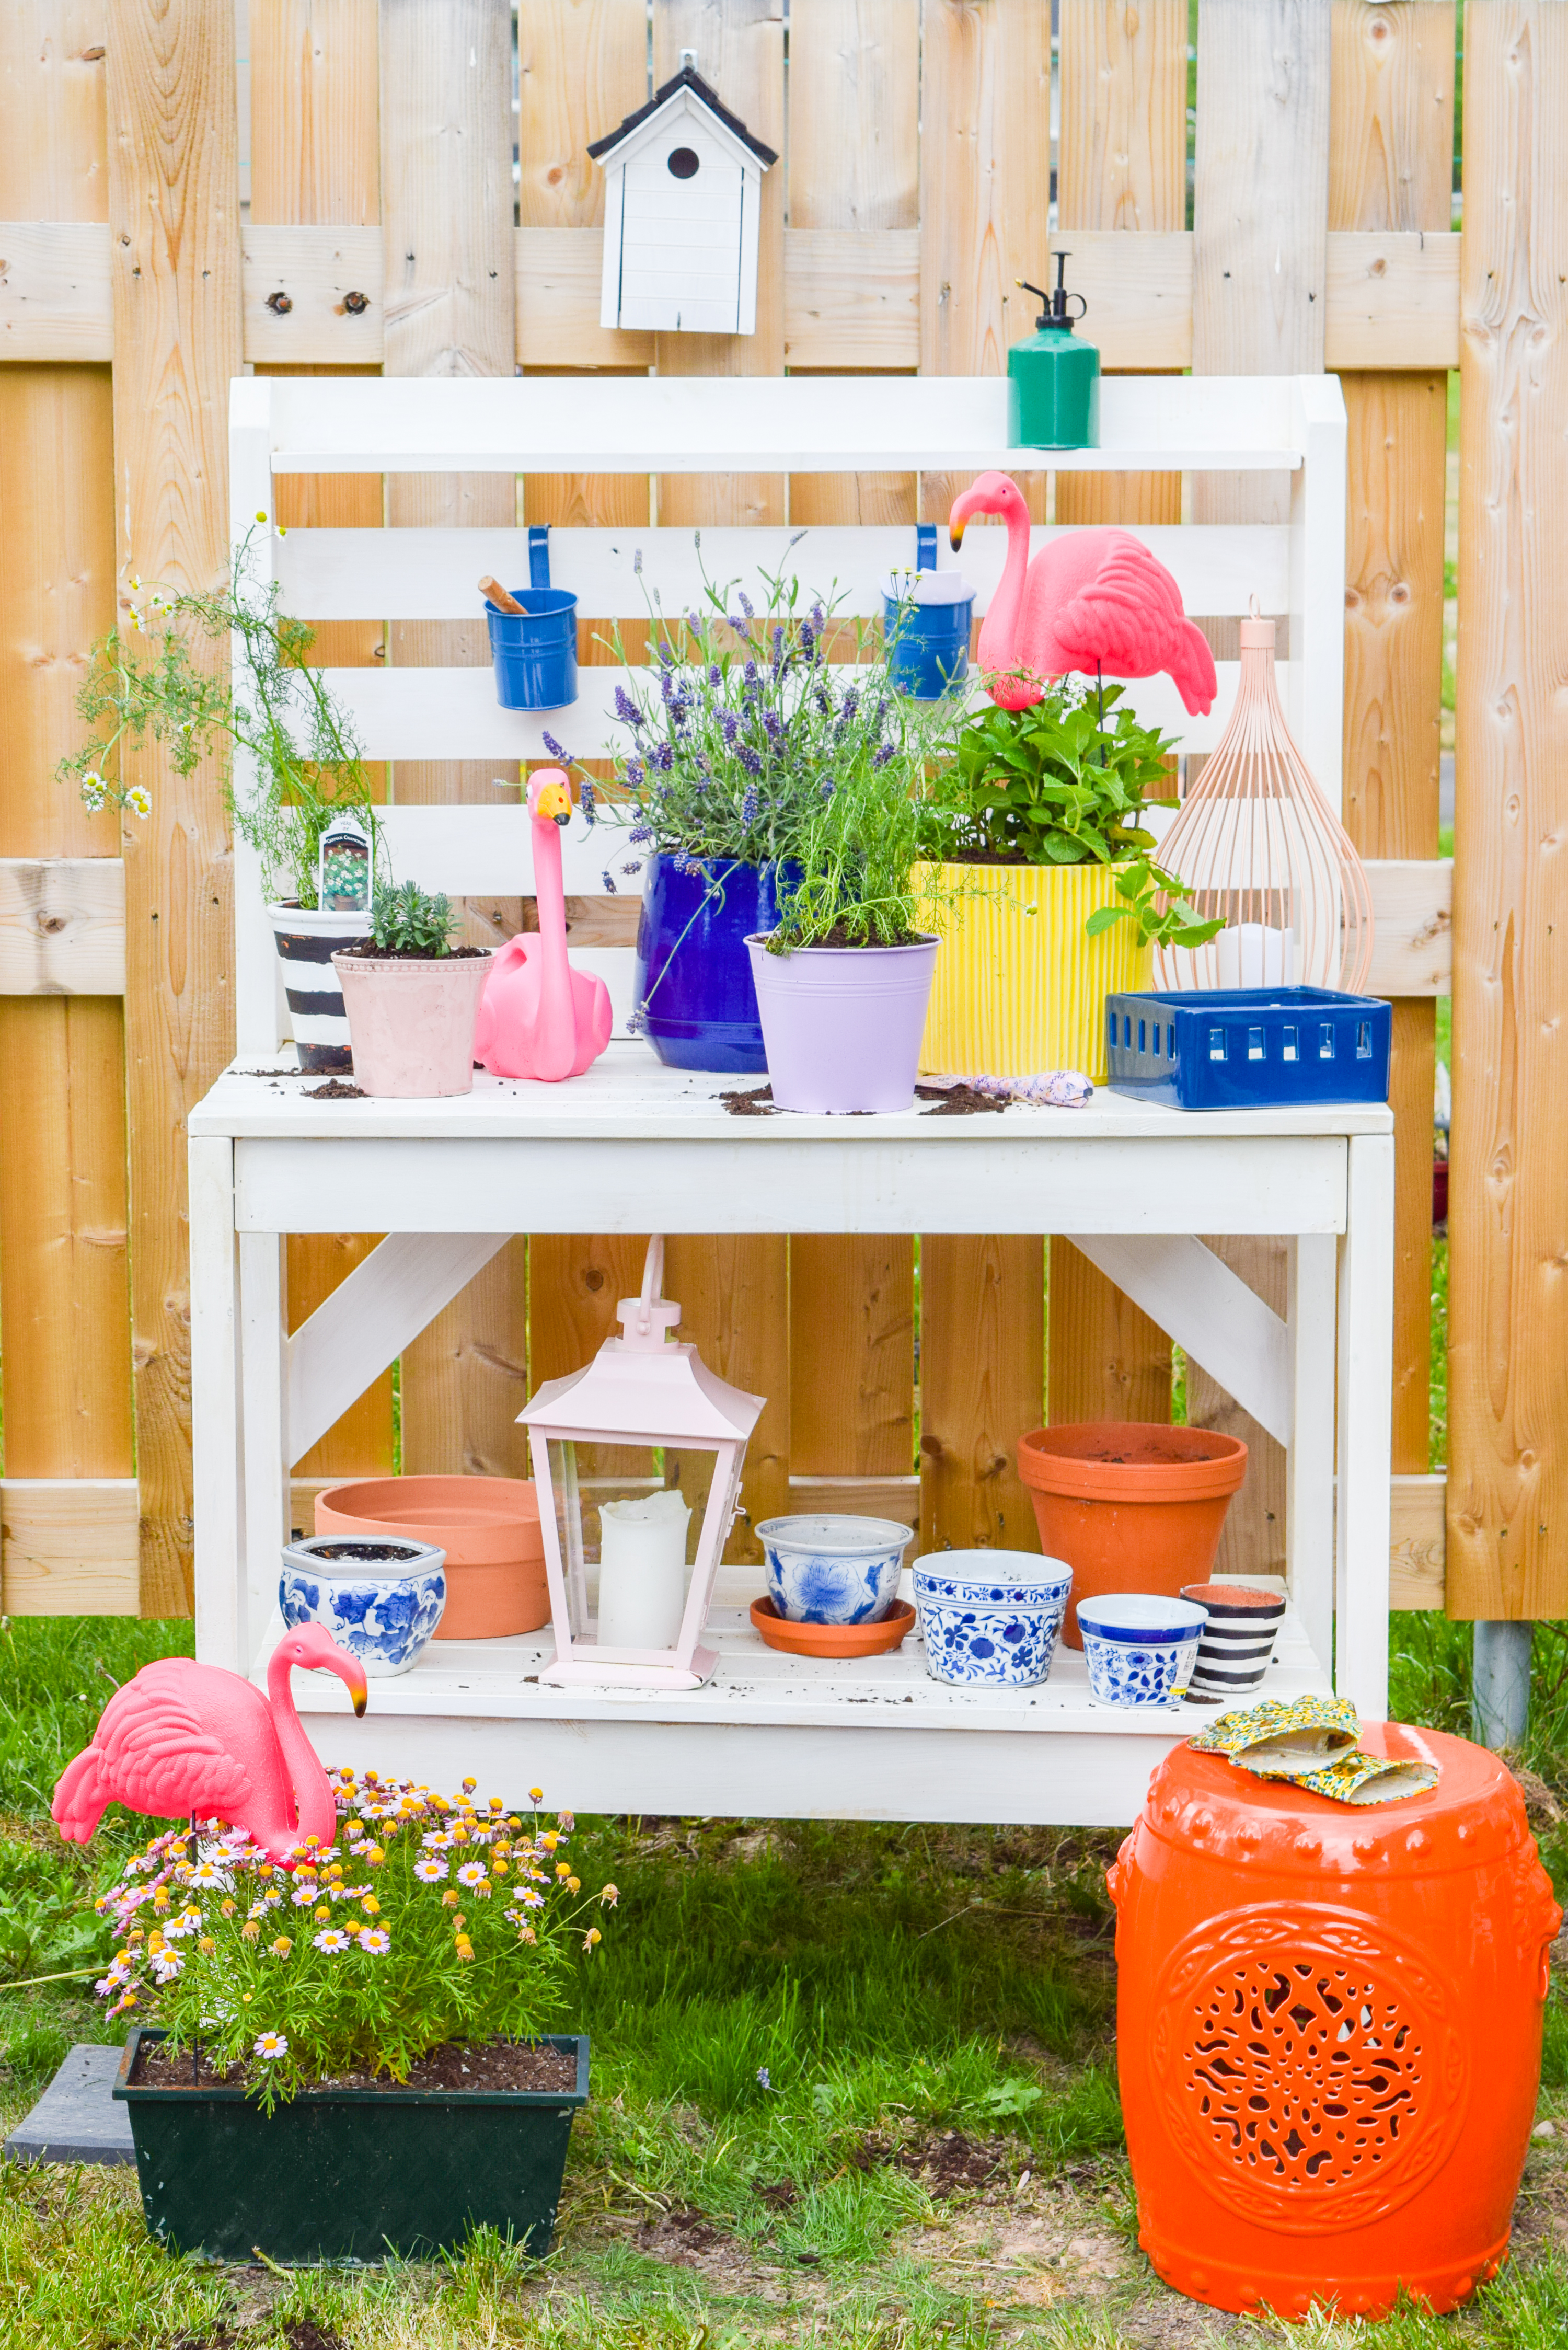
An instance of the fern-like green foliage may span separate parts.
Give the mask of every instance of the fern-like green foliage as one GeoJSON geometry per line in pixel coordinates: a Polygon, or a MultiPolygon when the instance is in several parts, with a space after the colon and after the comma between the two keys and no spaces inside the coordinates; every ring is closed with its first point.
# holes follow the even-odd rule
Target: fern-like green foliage
{"type": "Polygon", "coordinates": [[[375,891],[371,914],[371,936],[375,946],[437,958],[451,952],[451,936],[457,917],[449,899],[444,893],[427,894],[412,880],[396,886],[383,885],[375,891]]]}
{"type": "Polygon", "coordinates": [[[93,738],[56,770],[60,780],[74,782],[90,810],[111,805],[145,817],[151,796],[125,775],[126,754],[151,740],[167,745],[176,773],[186,775],[209,758],[219,763],[220,787],[234,830],[259,858],[265,890],[314,910],[317,902],[317,854],[321,837],[335,818],[350,810],[366,825],[375,852],[377,836],[370,788],[351,723],[328,690],[322,671],[306,664],[315,634],[306,624],[278,610],[279,583],[259,578],[253,544],[265,519],[260,516],[237,550],[228,580],[213,592],[149,593],[96,647],[76,702],[93,738]],[[230,640],[239,652],[231,680],[230,640]]]}

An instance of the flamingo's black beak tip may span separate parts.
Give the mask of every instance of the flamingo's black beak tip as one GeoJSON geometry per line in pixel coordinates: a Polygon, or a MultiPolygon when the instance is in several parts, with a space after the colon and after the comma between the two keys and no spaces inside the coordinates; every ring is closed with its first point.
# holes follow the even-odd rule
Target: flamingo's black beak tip
{"type": "Polygon", "coordinates": [[[357,1718],[363,1718],[366,1712],[368,1701],[368,1690],[362,1686],[350,1691],[354,1713],[357,1718]]]}
{"type": "Polygon", "coordinates": [[[554,820],[558,827],[564,829],[569,825],[569,811],[563,811],[556,815],[554,820]]]}
{"type": "Polygon", "coordinates": [[[950,546],[953,551],[958,551],[961,546],[964,531],[964,525],[961,523],[950,526],[950,546]]]}

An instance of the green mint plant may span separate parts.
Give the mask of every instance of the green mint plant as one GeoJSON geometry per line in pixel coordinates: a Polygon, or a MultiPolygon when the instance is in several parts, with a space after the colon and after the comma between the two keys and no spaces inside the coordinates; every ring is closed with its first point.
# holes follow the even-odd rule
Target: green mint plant
{"type": "Polygon", "coordinates": [[[1097,689],[1080,677],[1047,681],[1041,701],[1023,710],[980,709],[960,726],[931,811],[929,824],[945,860],[1046,866],[1096,863],[1116,868],[1118,904],[1097,910],[1085,920],[1085,935],[1095,938],[1120,920],[1134,920],[1147,943],[1190,948],[1203,944],[1225,926],[1222,920],[1204,920],[1183,895],[1183,884],[1151,855],[1156,838],[1140,821],[1150,789],[1167,779],[1166,759],[1176,743],[1116,705],[1125,690],[1116,682],[1097,689]]]}
{"type": "Polygon", "coordinates": [[[371,940],[377,948],[433,958],[444,957],[451,952],[452,934],[458,917],[445,893],[427,894],[411,879],[399,886],[378,886],[374,895],[370,921],[371,940]]]}
{"type": "Polygon", "coordinates": [[[472,1778],[455,1801],[389,1777],[333,1773],[340,1835],[331,1852],[308,1840],[276,1864],[239,1828],[167,1831],[130,1857],[119,1882],[95,1905],[115,1929],[119,1947],[97,1990],[111,2018],[161,2024],[173,2054],[198,2046],[219,2071],[237,2066],[266,2112],[317,2080],[360,2071],[404,2081],[419,2058],[444,2043],[535,2038],[561,2016],[572,1974],[571,1946],[593,1952],[602,1937],[587,1915],[618,1898],[612,1883],[587,1900],[566,1849],[575,1825],[567,1813],[555,1825],[506,1814],[498,1797],[478,1804],[472,1778]]]}
{"type": "Polygon", "coordinates": [[[176,773],[189,775],[203,759],[217,759],[225,806],[235,830],[258,857],[267,895],[288,897],[307,911],[317,909],[318,844],[333,820],[352,810],[377,841],[370,787],[352,724],[329,691],[322,671],[306,664],[315,631],[278,609],[279,582],[258,578],[254,544],[267,517],[258,514],[222,588],[212,592],[145,590],[134,575],[129,586],[144,598],[95,646],[76,704],[94,738],[56,769],[58,779],[74,783],[89,811],[111,805],[144,818],[151,813],[151,794],[124,777],[124,754],[150,739],[168,745],[176,773]],[[241,690],[231,684],[227,644],[239,640],[241,690]]]}

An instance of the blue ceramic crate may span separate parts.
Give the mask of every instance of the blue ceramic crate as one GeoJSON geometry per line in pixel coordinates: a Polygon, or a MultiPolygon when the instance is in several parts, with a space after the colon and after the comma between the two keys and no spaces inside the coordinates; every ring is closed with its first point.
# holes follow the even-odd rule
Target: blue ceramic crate
{"type": "Polygon", "coordinates": [[[1386,1002],[1309,986],[1185,993],[1113,993],[1106,1000],[1108,1082],[1111,1089],[1187,1110],[1253,1108],[1300,1104],[1383,1103],[1387,1097],[1392,1006],[1386,1002]]]}

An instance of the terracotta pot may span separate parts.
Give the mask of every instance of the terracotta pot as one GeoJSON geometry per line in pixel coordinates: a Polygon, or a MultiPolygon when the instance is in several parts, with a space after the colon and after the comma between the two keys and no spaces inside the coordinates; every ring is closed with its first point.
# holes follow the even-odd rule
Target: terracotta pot
{"type": "Polygon", "coordinates": [[[437,1545],[446,1553],[447,1602],[434,1636],[438,1640],[511,1637],[537,1629],[550,1619],[537,1496],[532,1481],[480,1476],[426,1475],[361,1480],[325,1489],[316,1500],[316,1534],[397,1534],[437,1545]]]}
{"type": "Polygon", "coordinates": [[[1075,1649],[1083,1647],[1076,1618],[1079,1600],[1102,1595],[1132,1591],[1176,1598],[1185,1585],[1204,1582],[1211,1568],[1229,1503],[1246,1475],[1247,1446],[1238,1439],[1212,1431],[1156,1423],[1088,1422],[1037,1430],[1019,1441],[1019,1471],[1031,1494],[1044,1552],[1072,1565],[1074,1580],[1062,1637],[1075,1649]]]}
{"type": "Polygon", "coordinates": [[[342,989],[353,1047],[355,1081],[366,1095],[381,1097],[443,1097],[472,1091],[473,1047],[481,994],[494,956],[487,952],[422,958],[377,957],[335,954],[331,960],[342,989]]]}

